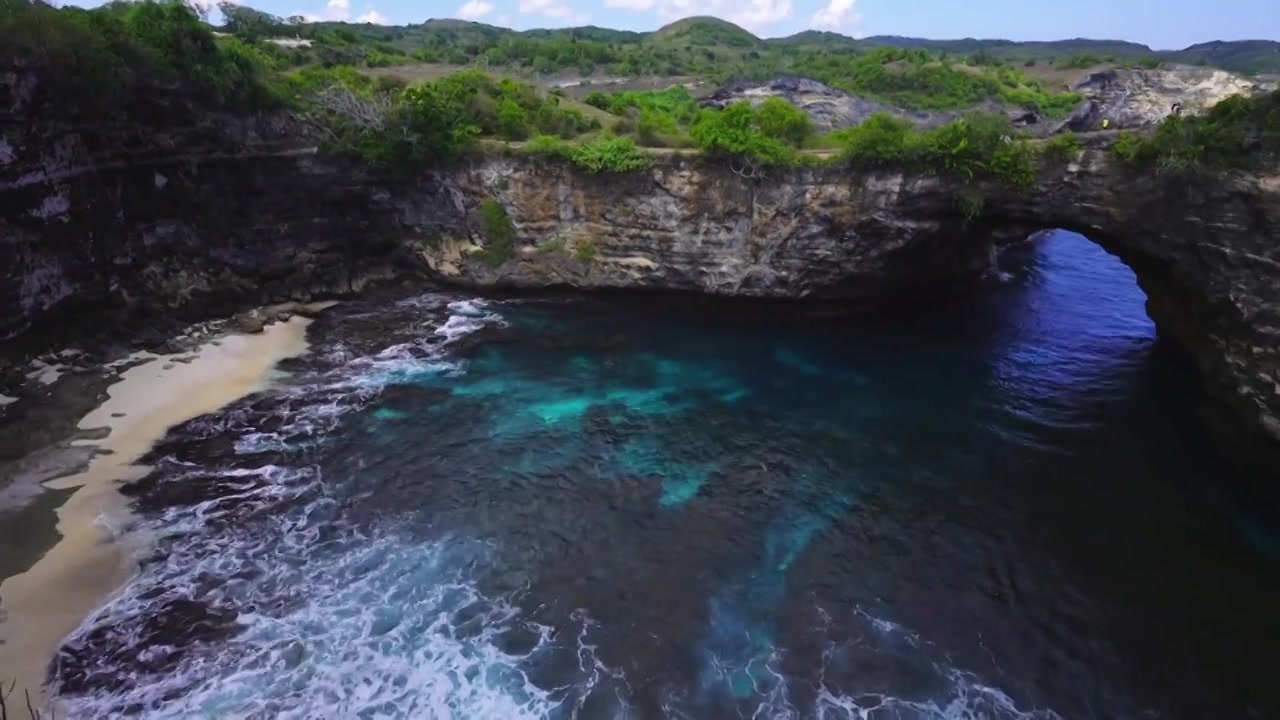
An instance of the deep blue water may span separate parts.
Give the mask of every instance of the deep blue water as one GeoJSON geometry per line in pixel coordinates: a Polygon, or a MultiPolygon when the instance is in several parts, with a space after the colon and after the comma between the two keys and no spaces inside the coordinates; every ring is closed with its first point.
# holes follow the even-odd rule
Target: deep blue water
{"type": "Polygon", "coordinates": [[[179,428],[155,452],[156,472],[131,490],[155,547],[138,578],[71,639],[56,667],[63,694],[79,717],[131,711],[158,717],[759,718],[1268,718],[1280,716],[1273,652],[1280,635],[1280,570],[1269,516],[1237,497],[1238,479],[1213,453],[1196,416],[1195,376],[1175,350],[1159,346],[1131,272],[1082,237],[1059,233],[1002,256],[1003,274],[938,307],[852,318],[808,317],[798,308],[635,297],[490,301],[445,293],[340,305],[312,326],[313,355],[288,365],[292,376],[277,388],[179,428]]]}

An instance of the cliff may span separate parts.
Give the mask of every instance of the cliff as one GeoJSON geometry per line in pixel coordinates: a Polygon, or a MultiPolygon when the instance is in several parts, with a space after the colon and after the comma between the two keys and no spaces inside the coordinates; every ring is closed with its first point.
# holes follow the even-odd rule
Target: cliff
{"type": "Polygon", "coordinates": [[[852,173],[839,167],[776,172],[747,180],[725,167],[677,160],[646,174],[626,176],[584,176],[566,168],[524,159],[492,159],[457,172],[448,181],[452,196],[469,208],[481,198],[493,197],[507,209],[520,241],[511,258],[496,268],[467,255],[483,241],[478,223],[435,228],[423,251],[435,276],[478,287],[652,288],[740,296],[834,298],[867,303],[899,292],[924,292],[988,268],[994,242],[1052,227],[1082,232],[1130,265],[1148,297],[1148,311],[1160,329],[1195,355],[1216,405],[1216,416],[1242,442],[1272,445],[1280,441],[1280,290],[1280,168],[1266,174],[1235,173],[1190,183],[1153,174],[1135,174],[1111,159],[1101,135],[1069,165],[1043,165],[1034,189],[1019,192],[997,185],[964,189],[940,177],[889,173],[852,173]]]}
{"type": "Polygon", "coordinates": [[[444,173],[411,178],[380,176],[364,166],[281,146],[282,129],[229,149],[106,160],[72,144],[49,154],[18,149],[0,158],[0,340],[54,329],[70,334],[68,319],[134,321],[173,315],[194,319],[231,313],[259,303],[341,296],[379,283],[435,280],[481,288],[641,289],[782,298],[823,298],[867,304],[898,294],[920,295],[988,268],[995,241],[1051,227],[1081,231],[1132,266],[1149,298],[1149,312],[1162,330],[1193,353],[1230,436],[1253,445],[1280,448],[1280,175],[1236,173],[1195,182],[1133,173],[1110,160],[1105,137],[1095,137],[1072,164],[1043,165],[1033,188],[965,187],[939,177],[895,172],[857,173],[840,167],[773,171],[747,179],[728,166],[672,156],[650,171],[625,175],[587,175],[568,166],[526,157],[490,157],[444,173]],[[515,232],[515,247],[482,249],[488,232],[476,209],[488,198],[502,204],[515,232]]]}

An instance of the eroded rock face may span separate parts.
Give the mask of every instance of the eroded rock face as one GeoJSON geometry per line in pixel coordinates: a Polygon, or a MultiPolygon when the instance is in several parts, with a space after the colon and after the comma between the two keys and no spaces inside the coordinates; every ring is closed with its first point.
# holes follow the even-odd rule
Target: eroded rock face
{"type": "Polygon", "coordinates": [[[824,132],[857,125],[874,113],[888,113],[925,128],[947,123],[972,112],[1004,113],[1013,125],[1032,135],[1045,136],[1068,130],[1078,132],[1097,130],[1105,119],[1111,129],[1145,127],[1162,121],[1170,114],[1174,103],[1180,103],[1184,114],[1199,113],[1227,97],[1268,91],[1276,86],[1274,81],[1251,79],[1215,68],[1171,64],[1157,69],[1111,69],[1085,74],[1070,88],[1082,96],[1082,102],[1065,118],[1049,119],[1034,111],[1004,107],[994,101],[954,111],[922,111],[897,108],[848,93],[811,79],[799,77],[780,77],[763,83],[740,81],[725,85],[703,99],[702,104],[719,107],[743,100],[758,104],[768,97],[778,97],[805,111],[819,131],[824,132]]]}
{"type": "Polygon", "coordinates": [[[676,159],[650,172],[625,176],[586,176],[566,167],[526,159],[496,158],[453,173],[446,182],[467,207],[492,196],[509,212],[521,242],[509,260],[495,268],[468,257],[468,250],[484,243],[479,231],[462,221],[451,227],[436,226],[422,251],[435,276],[474,287],[646,288],[744,296],[834,298],[866,303],[904,292],[929,292],[988,268],[997,237],[1022,237],[1039,228],[1066,228],[1086,234],[1130,265],[1149,298],[1148,310],[1160,329],[1195,354],[1222,414],[1260,443],[1280,446],[1280,170],[1264,175],[1237,173],[1194,182],[1134,173],[1110,161],[1102,135],[1068,166],[1044,166],[1034,189],[1019,192],[998,186],[967,189],[937,177],[888,173],[854,173],[838,168],[776,171],[748,180],[727,167],[676,159]]]}
{"type": "Polygon", "coordinates": [[[919,127],[933,127],[944,124],[976,111],[1007,114],[1013,124],[1039,134],[1049,134],[1061,123],[1043,122],[1036,113],[1018,109],[1007,109],[994,102],[988,102],[978,106],[950,111],[928,111],[899,108],[845,92],[809,78],[784,76],[762,83],[739,81],[727,84],[700,100],[703,106],[720,107],[744,100],[757,105],[770,97],[778,97],[807,113],[818,131],[823,132],[855,126],[875,113],[886,113],[906,120],[919,127]]]}
{"type": "Polygon", "coordinates": [[[1169,116],[1175,103],[1180,103],[1183,114],[1198,114],[1224,99],[1234,95],[1248,96],[1275,88],[1273,83],[1249,79],[1220,69],[1182,65],[1170,65],[1155,69],[1109,70],[1088,74],[1072,88],[1092,103],[1090,122],[1073,128],[1078,130],[1093,129],[1105,118],[1110,120],[1110,125],[1119,128],[1139,128],[1159,123],[1169,116]]]}
{"type": "Polygon", "coordinates": [[[388,178],[362,165],[262,142],[214,152],[163,155],[118,162],[86,162],[83,150],[31,155],[31,145],[11,144],[10,162],[0,169],[0,339],[75,328],[71,321],[102,323],[103,314],[114,307],[113,320],[160,314],[202,319],[264,303],[346,295],[379,283],[439,281],[479,288],[645,289],[778,298],[824,298],[863,304],[903,295],[921,296],[970,279],[989,266],[997,237],[1024,237],[1035,229],[1062,227],[1087,234],[1134,268],[1158,326],[1194,353],[1234,435],[1280,448],[1280,173],[1227,175],[1191,182],[1134,174],[1109,161],[1104,137],[1096,137],[1071,165],[1042,168],[1034,189],[1017,192],[998,186],[968,188],[943,178],[890,172],[858,173],[838,167],[777,171],[746,178],[732,166],[671,157],[650,171],[619,176],[583,174],[571,167],[534,159],[493,157],[435,175],[388,178]],[[485,243],[473,210],[488,197],[502,203],[519,239],[509,259],[494,268],[472,253],[485,243]],[[31,179],[32,163],[43,164],[44,175],[31,179]]]}

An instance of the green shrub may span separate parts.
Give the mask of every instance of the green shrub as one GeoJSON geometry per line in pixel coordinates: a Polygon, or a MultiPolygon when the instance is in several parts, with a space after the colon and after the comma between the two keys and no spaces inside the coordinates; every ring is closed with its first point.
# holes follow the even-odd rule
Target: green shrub
{"type": "Polygon", "coordinates": [[[755,122],[761,134],[770,138],[774,138],[794,147],[799,147],[813,135],[813,125],[808,115],[779,97],[766,98],[755,110],[755,122]]]}
{"type": "Polygon", "coordinates": [[[875,113],[858,125],[833,133],[831,137],[842,149],[842,158],[854,164],[874,166],[894,165],[907,162],[913,149],[909,145],[915,129],[909,122],[885,113],[875,113]]]}
{"type": "Polygon", "coordinates": [[[141,94],[166,85],[178,88],[175,99],[202,109],[239,111],[271,108],[280,102],[267,79],[274,61],[268,54],[234,38],[219,42],[192,7],[177,1],[114,3],[90,10],[73,7],[62,8],[20,0],[0,0],[0,43],[12,61],[42,68],[42,89],[33,112],[57,112],[60,118],[75,123],[132,120],[141,123],[163,122],[152,103],[141,102],[141,94]]]}
{"type": "Polygon", "coordinates": [[[472,253],[488,266],[495,269],[514,255],[516,236],[514,227],[502,204],[492,198],[486,198],[480,202],[476,209],[481,235],[484,240],[484,247],[472,253]]]}
{"type": "Polygon", "coordinates": [[[1067,58],[1059,60],[1056,65],[1061,68],[1072,69],[1085,69],[1099,64],[1103,61],[1098,57],[1091,54],[1086,53],[1071,56],[1067,58]]]}
{"type": "Polygon", "coordinates": [[[597,256],[597,251],[594,242],[589,239],[582,239],[576,242],[574,253],[574,257],[581,262],[588,264],[594,262],[597,256]]]}
{"type": "Polygon", "coordinates": [[[1159,171],[1173,173],[1204,171],[1212,172],[1252,166],[1265,157],[1280,153],[1280,89],[1249,98],[1239,95],[1224,99],[1199,116],[1171,116],[1160,124],[1153,133],[1142,136],[1126,131],[1120,132],[1109,149],[1113,156],[1132,165],[1153,166],[1159,171]]]}
{"type": "Polygon", "coordinates": [[[641,151],[631,139],[618,137],[606,137],[574,147],[570,154],[570,160],[576,166],[589,172],[598,173],[625,173],[646,169],[652,165],[652,158],[641,151]]]}
{"type": "Polygon", "coordinates": [[[524,148],[527,153],[535,155],[545,156],[567,161],[572,159],[574,146],[559,137],[544,135],[534,137],[525,144],[524,148]]]}
{"type": "Polygon", "coordinates": [[[748,159],[768,165],[793,165],[797,156],[795,150],[778,137],[767,135],[759,122],[759,114],[749,102],[743,101],[731,104],[720,110],[709,109],[702,112],[694,123],[691,134],[696,145],[702,152],[715,157],[748,159]]]}
{"type": "Polygon", "coordinates": [[[523,140],[528,136],[529,128],[528,113],[510,97],[502,99],[497,110],[497,131],[499,136],[508,140],[523,140]]]}
{"type": "Polygon", "coordinates": [[[1121,130],[1116,136],[1109,148],[1109,152],[1120,161],[1130,163],[1137,162],[1144,153],[1143,141],[1131,130],[1121,130]]]}
{"type": "Polygon", "coordinates": [[[996,180],[1018,189],[1030,187],[1035,179],[1034,151],[1024,138],[1017,137],[1007,120],[1002,116],[974,114],[935,128],[918,130],[904,120],[882,113],[871,116],[861,124],[832,134],[831,138],[842,148],[840,159],[856,167],[896,166],[958,178],[966,182],[977,180],[996,180]]]}
{"type": "Polygon", "coordinates": [[[1080,153],[1081,145],[1079,138],[1073,133],[1064,133],[1053,136],[1041,146],[1041,154],[1052,163],[1065,164],[1076,159],[1080,153]]]}

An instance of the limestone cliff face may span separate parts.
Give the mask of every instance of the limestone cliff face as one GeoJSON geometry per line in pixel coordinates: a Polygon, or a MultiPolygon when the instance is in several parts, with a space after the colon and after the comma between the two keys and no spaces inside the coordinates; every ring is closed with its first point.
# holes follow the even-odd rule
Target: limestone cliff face
{"type": "MultiPolygon", "coordinates": [[[[413,263],[403,263],[389,214],[369,211],[384,184],[358,164],[317,158],[306,135],[307,128],[286,115],[235,116],[202,111],[174,88],[158,88],[135,99],[148,126],[118,122],[73,125],[51,100],[38,68],[12,67],[0,62],[0,342],[34,330],[62,329],[65,338],[82,317],[101,326],[104,317],[125,321],[168,316],[194,320],[239,311],[247,305],[353,292],[411,271],[413,263]]],[[[429,206],[429,191],[418,193],[429,206]]]]}
{"type": "Polygon", "coordinates": [[[1191,183],[1135,174],[1111,164],[1100,137],[1070,165],[1042,168],[1036,187],[1019,193],[999,186],[970,188],[936,177],[895,173],[857,173],[837,167],[780,171],[746,179],[725,165],[672,157],[650,171],[618,176],[584,174],[568,166],[527,158],[491,157],[442,173],[412,178],[383,176],[361,165],[282,146],[283,133],[263,132],[260,140],[190,152],[123,157],[72,144],[12,143],[0,160],[0,340],[39,331],[69,331],[68,319],[135,319],[159,315],[198,318],[234,312],[253,304],[346,295],[378,283],[439,281],[479,288],[645,289],[778,298],[825,298],[864,304],[906,294],[918,296],[967,279],[989,266],[994,241],[1056,226],[1083,232],[1134,267],[1158,326],[1194,353],[1233,435],[1280,447],[1280,174],[1235,174],[1191,183]],[[498,200],[510,215],[518,240],[509,258],[495,267],[473,252],[486,242],[475,209],[486,199],[498,200]]]}
{"type": "Polygon", "coordinates": [[[451,226],[435,225],[421,250],[435,276],[476,287],[648,288],[743,296],[837,298],[865,302],[904,292],[926,292],[989,267],[993,242],[1047,228],[1066,228],[1086,234],[1132,267],[1149,298],[1148,310],[1160,328],[1195,354],[1221,410],[1268,442],[1280,441],[1280,175],[1229,174],[1192,184],[1153,175],[1137,175],[1111,162],[1101,136],[1071,164],[1043,167],[1037,185],[1027,192],[996,186],[968,189],[938,177],[888,173],[854,173],[837,168],[776,171],[748,180],[725,167],[677,159],[644,174],[599,177],[529,159],[495,158],[458,171],[446,181],[466,211],[484,198],[495,198],[507,209],[520,241],[511,258],[495,268],[467,254],[484,243],[478,223],[466,218],[451,226]],[[976,218],[965,220],[982,197],[976,218]]]}

